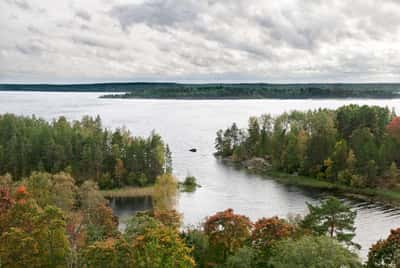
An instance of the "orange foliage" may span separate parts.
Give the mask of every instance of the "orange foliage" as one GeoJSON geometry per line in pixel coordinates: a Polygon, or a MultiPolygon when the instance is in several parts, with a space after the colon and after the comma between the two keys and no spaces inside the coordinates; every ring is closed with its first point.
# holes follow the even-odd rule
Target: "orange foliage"
{"type": "Polygon", "coordinates": [[[154,218],[158,220],[166,226],[169,226],[174,228],[177,229],[180,227],[181,223],[181,215],[175,210],[169,210],[165,211],[155,210],[153,213],[154,218]]]}
{"type": "Polygon", "coordinates": [[[25,185],[21,185],[17,187],[16,191],[16,195],[19,196],[26,196],[28,193],[26,188],[25,185]]]}
{"type": "Polygon", "coordinates": [[[253,225],[249,218],[245,216],[236,214],[235,215],[232,209],[228,209],[222,212],[218,212],[214,215],[207,218],[204,224],[204,229],[205,233],[209,236],[210,245],[215,247],[222,248],[224,256],[228,253],[233,253],[238,249],[243,246],[245,241],[250,238],[251,234],[251,230],[253,225]]]}
{"type": "Polygon", "coordinates": [[[399,264],[396,263],[399,250],[400,250],[400,228],[395,229],[391,230],[390,234],[386,240],[380,240],[374,244],[371,248],[369,252],[368,257],[367,267],[392,267],[390,264],[395,265],[399,264]],[[385,266],[380,265],[385,264],[385,266]]]}
{"type": "Polygon", "coordinates": [[[118,219],[117,217],[113,215],[113,213],[112,209],[108,206],[104,204],[101,204],[97,206],[97,207],[89,209],[88,210],[86,221],[91,224],[98,225],[103,227],[108,237],[110,237],[114,235],[117,230],[118,223],[118,219]]]}
{"type": "Polygon", "coordinates": [[[284,220],[277,217],[273,217],[271,218],[264,218],[260,219],[255,223],[254,228],[252,235],[252,240],[255,247],[262,249],[269,248],[274,242],[283,238],[287,238],[293,234],[295,229],[292,225],[288,223],[284,220]]]}
{"type": "Polygon", "coordinates": [[[397,140],[399,143],[400,141],[400,117],[396,117],[392,119],[386,127],[386,129],[390,136],[391,136],[397,140]]]}

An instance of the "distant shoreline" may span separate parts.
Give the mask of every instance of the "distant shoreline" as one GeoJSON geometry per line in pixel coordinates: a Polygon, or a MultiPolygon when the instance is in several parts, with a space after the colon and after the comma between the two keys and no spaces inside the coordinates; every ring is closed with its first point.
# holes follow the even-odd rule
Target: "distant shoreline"
{"type": "Polygon", "coordinates": [[[109,83],[87,84],[59,84],[55,85],[45,84],[0,84],[0,91],[8,91],[23,92],[38,91],[43,92],[106,93],[99,98],[130,99],[165,99],[188,100],[222,100],[251,99],[369,99],[395,99],[400,98],[400,83],[366,83],[362,84],[340,83],[313,83],[291,84],[244,83],[230,83],[191,84],[169,83],[141,83],[109,83]]]}

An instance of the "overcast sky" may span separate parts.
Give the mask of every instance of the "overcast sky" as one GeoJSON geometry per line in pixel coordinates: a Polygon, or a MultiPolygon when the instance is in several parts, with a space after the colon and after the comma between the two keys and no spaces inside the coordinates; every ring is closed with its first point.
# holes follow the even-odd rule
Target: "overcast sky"
{"type": "Polygon", "coordinates": [[[0,82],[39,82],[62,83],[116,81],[168,81],[191,82],[400,82],[400,0],[281,0],[277,1],[259,0],[150,0],[146,1],[102,0],[0,0],[0,82]]]}

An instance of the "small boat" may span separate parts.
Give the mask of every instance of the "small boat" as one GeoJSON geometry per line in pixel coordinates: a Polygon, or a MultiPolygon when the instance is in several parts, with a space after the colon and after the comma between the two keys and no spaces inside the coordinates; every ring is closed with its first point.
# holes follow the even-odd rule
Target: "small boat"
{"type": "Polygon", "coordinates": [[[193,148],[188,151],[192,152],[197,152],[197,149],[195,148],[193,148]]]}

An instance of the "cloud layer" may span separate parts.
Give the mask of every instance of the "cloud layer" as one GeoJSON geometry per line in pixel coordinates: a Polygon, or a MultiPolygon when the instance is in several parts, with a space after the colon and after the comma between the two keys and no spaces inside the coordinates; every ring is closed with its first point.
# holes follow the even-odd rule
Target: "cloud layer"
{"type": "Polygon", "coordinates": [[[334,0],[330,1],[314,0],[307,1],[295,0],[268,1],[248,0],[217,1],[213,0],[150,0],[146,1],[104,0],[67,1],[35,0],[5,0],[0,2],[0,82],[59,82],[143,81],[240,82],[248,81],[275,82],[400,82],[400,3],[395,0],[334,0]]]}

